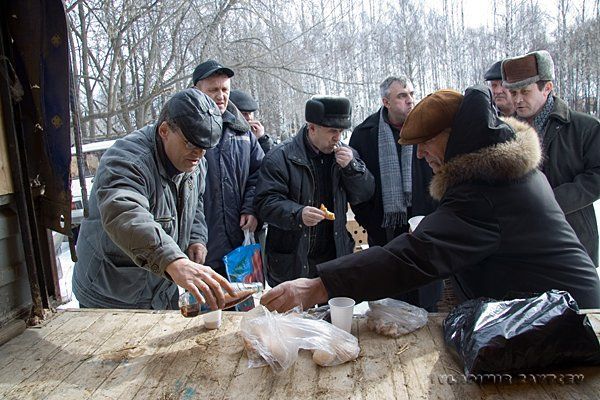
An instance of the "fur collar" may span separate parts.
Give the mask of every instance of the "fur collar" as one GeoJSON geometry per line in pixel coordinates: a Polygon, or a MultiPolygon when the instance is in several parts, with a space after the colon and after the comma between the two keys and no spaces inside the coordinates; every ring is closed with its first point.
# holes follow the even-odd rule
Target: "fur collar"
{"type": "Polygon", "coordinates": [[[513,118],[500,118],[509,125],[516,133],[516,139],[496,145],[483,148],[475,152],[457,156],[442,166],[441,170],[433,177],[430,186],[430,195],[439,202],[448,189],[459,184],[471,181],[478,181],[489,182],[517,180],[537,168],[541,160],[541,150],[538,136],[535,130],[528,125],[513,118]]]}

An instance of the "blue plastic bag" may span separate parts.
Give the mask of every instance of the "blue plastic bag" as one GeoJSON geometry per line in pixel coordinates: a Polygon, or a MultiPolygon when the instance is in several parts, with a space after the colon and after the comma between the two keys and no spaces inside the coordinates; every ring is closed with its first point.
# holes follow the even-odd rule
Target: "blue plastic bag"
{"type": "MultiPolygon", "coordinates": [[[[260,244],[255,243],[253,233],[246,230],[244,230],[245,239],[243,245],[233,250],[222,258],[224,262],[228,278],[230,282],[242,282],[246,283],[255,282],[260,282],[264,284],[264,279],[262,265],[261,249],[260,244]]],[[[247,311],[254,308],[254,299],[252,298],[236,306],[236,311],[247,311]]]]}

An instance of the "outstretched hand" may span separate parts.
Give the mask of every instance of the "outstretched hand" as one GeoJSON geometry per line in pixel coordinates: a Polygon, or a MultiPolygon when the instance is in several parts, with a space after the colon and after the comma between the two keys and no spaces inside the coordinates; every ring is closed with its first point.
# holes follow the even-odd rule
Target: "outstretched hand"
{"type": "Polygon", "coordinates": [[[316,304],[327,302],[328,296],[327,292],[320,278],[309,279],[305,278],[300,278],[295,280],[285,282],[265,292],[261,298],[261,304],[271,311],[285,312],[297,306],[301,306],[302,309],[307,309],[316,304]]]}
{"type": "Polygon", "coordinates": [[[186,258],[181,258],[170,263],[165,270],[176,284],[187,290],[197,299],[199,303],[207,303],[212,310],[222,309],[225,305],[224,288],[230,295],[235,296],[235,292],[233,288],[226,278],[217,273],[212,268],[194,262],[186,258]]]}

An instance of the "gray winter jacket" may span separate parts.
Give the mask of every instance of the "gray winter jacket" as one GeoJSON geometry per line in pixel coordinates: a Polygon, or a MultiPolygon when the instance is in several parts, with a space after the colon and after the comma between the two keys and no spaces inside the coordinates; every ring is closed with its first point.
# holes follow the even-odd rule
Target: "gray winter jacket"
{"type": "Polygon", "coordinates": [[[108,308],[168,309],[177,307],[177,287],[165,272],[166,266],[174,260],[188,257],[184,253],[191,243],[207,243],[207,230],[204,218],[202,197],[206,173],[206,161],[202,158],[198,168],[190,173],[182,173],[170,179],[157,149],[155,124],[129,134],[116,142],[102,157],[90,195],[89,216],[82,223],[77,245],[79,259],[74,268],[73,279],[73,290],[80,302],[91,307],[108,308]],[[178,194],[176,182],[181,179],[178,194]],[[177,197],[180,197],[179,211],[177,197]]]}
{"type": "MultiPolygon", "coordinates": [[[[271,150],[266,156],[260,171],[255,201],[255,206],[260,217],[269,225],[266,240],[266,255],[267,259],[266,272],[268,282],[272,286],[288,280],[309,276],[308,256],[309,236],[312,228],[302,224],[302,209],[306,206],[320,207],[313,197],[315,183],[310,168],[310,164],[304,143],[305,125],[297,135],[271,150]]],[[[374,192],[374,178],[353,149],[354,159],[343,169],[335,162],[332,170],[333,198],[335,218],[334,225],[334,236],[336,255],[340,256],[352,253],[354,242],[346,228],[346,215],[349,201],[352,206],[369,200],[374,192]]]]}

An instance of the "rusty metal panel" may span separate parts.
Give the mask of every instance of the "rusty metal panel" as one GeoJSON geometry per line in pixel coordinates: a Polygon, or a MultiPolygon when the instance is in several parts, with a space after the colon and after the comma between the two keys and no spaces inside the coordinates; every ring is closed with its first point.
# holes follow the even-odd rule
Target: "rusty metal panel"
{"type": "Polygon", "coordinates": [[[7,20],[12,43],[12,47],[16,76],[23,90],[23,97],[18,101],[23,119],[24,144],[27,151],[28,178],[34,198],[40,211],[38,218],[42,226],[65,234],[70,234],[71,217],[70,212],[71,202],[69,170],[70,166],[70,121],[69,86],[68,39],[64,4],[60,1],[39,1],[10,1],[7,20]]]}

